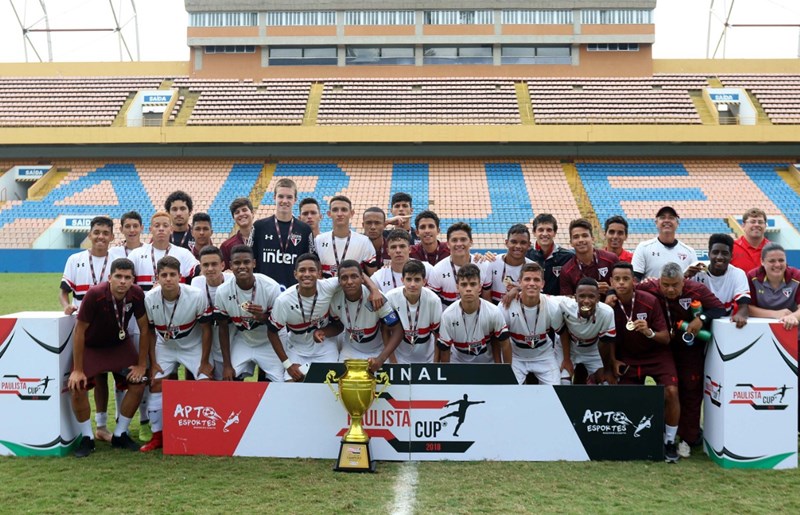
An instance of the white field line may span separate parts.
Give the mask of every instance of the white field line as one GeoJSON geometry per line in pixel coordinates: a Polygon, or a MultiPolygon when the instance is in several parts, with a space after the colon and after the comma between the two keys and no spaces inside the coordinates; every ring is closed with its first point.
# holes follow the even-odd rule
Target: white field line
{"type": "Polygon", "coordinates": [[[414,513],[414,507],[416,499],[416,489],[418,481],[418,462],[410,461],[403,464],[394,486],[394,499],[392,507],[390,511],[391,515],[410,515],[414,513]]]}

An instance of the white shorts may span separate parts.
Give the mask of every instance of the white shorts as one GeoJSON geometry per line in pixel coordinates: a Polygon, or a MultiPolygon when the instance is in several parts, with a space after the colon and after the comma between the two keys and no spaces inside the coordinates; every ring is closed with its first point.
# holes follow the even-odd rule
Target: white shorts
{"type": "Polygon", "coordinates": [[[533,372],[541,385],[556,385],[560,384],[560,373],[559,369],[560,365],[556,360],[555,355],[549,355],[538,360],[532,361],[525,361],[513,359],[511,365],[514,373],[519,384],[524,384],[528,374],[533,372]]]}
{"type": "Polygon", "coordinates": [[[403,339],[395,350],[394,354],[397,364],[428,363],[433,363],[435,354],[434,342],[430,341],[423,344],[419,344],[411,345],[403,339]]]}
{"type": "Polygon", "coordinates": [[[257,364],[266,375],[269,380],[275,382],[282,382],[284,375],[284,369],[273,348],[269,342],[255,347],[248,344],[237,339],[232,345],[231,354],[231,362],[234,369],[235,376],[238,377],[248,372],[252,374],[253,368],[253,364],[257,364]]]}
{"type": "Polygon", "coordinates": [[[202,354],[202,350],[199,345],[189,349],[181,348],[176,345],[158,342],[156,345],[156,361],[163,371],[155,375],[155,379],[161,379],[175,372],[180,364],[181,364],[199,380],[210,379],[207,375],[199,373],[202,354]]]}
{"type": "MultiPolygon", "coordinates": [[[[317,348],[317,352],[312,355],[298,353],[293,349],[286,349],[287,356],[294,364],[298,364],[302,366],[317,362],[330,363],[339,361],[339,352],[336,346],[323,341],[323,344],[318,344],[317,348]]],[[[288,371],[284,371],[284,379],[287,381],[292,379],[288,371]]],[[[281,368],[283,368],[281,363],[281,368]]]]}
{"type": "Polygon", "coordinates": [[[573,344],[571,348],[571,358],[574,365],[583,364],[587,370],[588,374],[594,374],[598,369],[603,368],[603,363],[596,345],[593,345],[589,347],[578,347],[573,344]]]}

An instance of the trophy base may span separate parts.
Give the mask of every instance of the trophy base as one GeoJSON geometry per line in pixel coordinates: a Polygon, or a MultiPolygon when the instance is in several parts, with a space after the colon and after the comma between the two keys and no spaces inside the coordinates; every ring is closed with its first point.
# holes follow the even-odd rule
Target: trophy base
{"type": "Polygon", "coordinates": [[[339,459],[334,466],[333,470],[339,472],[353,472],[372,473],[376,472],[375,462],[372,460],[369,443],[350,443],[342,441],[340,445],[339,459]]]}

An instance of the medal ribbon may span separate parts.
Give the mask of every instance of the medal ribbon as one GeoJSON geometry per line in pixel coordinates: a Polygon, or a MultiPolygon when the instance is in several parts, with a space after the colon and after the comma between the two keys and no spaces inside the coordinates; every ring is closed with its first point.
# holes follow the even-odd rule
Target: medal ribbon
{"type": "MultiPolygon", "coordinates": [[[[282,252],[285,253],[288,247],[291,235],[293,229],[294,217],[292,217],[285,242],[281,239],[281,234],[277,217],[273,218],[273,219],[279,243],[279,246],[282,252]]],[[[334,245],[334,255],[335,253],[335,243],[334,245]]],[[[349,235],[348,237],[348,246],[349,244],[349,235]]],[[[346,246],[345,251],[346,255],[347,248],[346,246]]],[[[334,239],[332,234],[332,240],[334,239]]],[[[338,260],[337,265],[338,267],[338,260]]]]}
{"type": "MultiPolygon", "coordinates": [[[[96,277],[93,265],[93,261],[91,252],[87,249],[87,253],[89,257],[89,263],[90,271],[92,279],[92,285],[95,286],[99,283],[96,277]]],[[[108,264],[108,255],[106,255],[103,264],[101,271],[100,277],[101,281],[105,273],[107,262],[108,264]]]]}
{"type": "MultiPolygon", "coordinates": [[[[152,281],[154,285],[156,282],[157,268],[156,261],[154,255],[155,247],[151,245],[151,254],[150,252],[152,266],[153,270],[153,279],[152,281]]],[[[172,244],[168,244],[167,248],[165,252],[165,256],[169,255],[169,250],[170,252],[172,244]]]]}
{"type": "Polygon", "coordinates": [[[122,299],[121,305],[118,306],[116,301],[111,293],[111,287],[109,283],[109,295],[111,295],[112,303],[113,310],[118,327],[120,331],[119,334],[121,336],[121,340],[125,338],[124,316],[124,312],[125,298],[122,299]]]}
{"type": "MultiPolygon", "coordinates": [[[[348,327],[348,331],[350,334],[350,338],[356,342],[360,342],[360,337],[357,341],[355,338],[353,332],[354,327],[350,317],[349,306],[349,302],[345,297],[344,302],[345,311],[348,327]]],[[[357,323],[361,309],[363,305],[363,294],[362,297],[358,302],[358,307],[354,319],[357,323]]]]}
{"type": "Polygon", "coordinates": [[[421,308],[421,295],[420,297],[415,314],[414,320],[414,324],[412,326],[411,320],[411,316],[410,314],[411,310],[410,305],[407,298],[405,299],[407,310],[406,314],[409,327],[409,331],[414,335],[409,343],[412,345],[414,345],[418,336],[417,333],[421,308]]]}
{"type": "Polygon", "coordinates": [[[340,262],[345,260],[346,256],[349,246],[352,234],[351,230],[347,238],[345,246],[343,251],[341,261],[339,258],[337,253],[336,242],[335,243],[336,237],[331,233],[332,248],[337,269],[338,274],[338,269],[340,262]]]}
{"type": "Polygon", "coordinates": [[[162,307],[164,314],[166,325],[166,330],[165,332],[168,336],[164,339],[169,339],[171,336],[171,330],[174,317],[176,312],[180,297],[180,291],[174,302],[175,302],[172,313],[170,317],[168,323],[166,316],[167,312],[165,300],[162,292],[162,307]]]}
{"type": "Polygon", "coordinates": [[[313,318],[313,314],[318,298],[318,291],[315,292],[309,315],[309,320],[306,320],[303,304],[302,298],[298,288],[297,293],[298,302],[304,324],[310,323],[313,318]]]}

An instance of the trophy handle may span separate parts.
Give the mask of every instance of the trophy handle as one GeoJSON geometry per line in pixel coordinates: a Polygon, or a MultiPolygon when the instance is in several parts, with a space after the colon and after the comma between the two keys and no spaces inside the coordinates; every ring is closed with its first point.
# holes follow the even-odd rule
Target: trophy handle
{"type": "Polygon", "coordinates": [[[329,370],[326,375],[324,383],[327,384],[337,400],[339,399],[339,393],[332,385],[333,382],[337,382],[339,380],[336,376],[336,372],[333,370],[329,370]]]}
{"type": "Polygon", "coordinates": [[[376,374],[376,383],[382,383],[383,387],[373,395],[376,399],[379,398],[382,393],[390,386],[388,373],[384,372],[379,372],[381,373],[376,374]]]}

